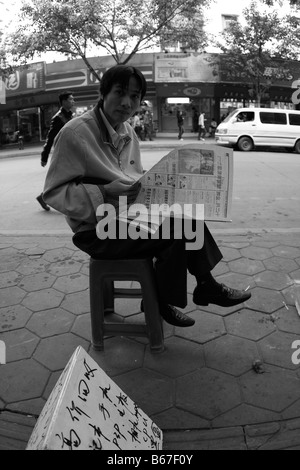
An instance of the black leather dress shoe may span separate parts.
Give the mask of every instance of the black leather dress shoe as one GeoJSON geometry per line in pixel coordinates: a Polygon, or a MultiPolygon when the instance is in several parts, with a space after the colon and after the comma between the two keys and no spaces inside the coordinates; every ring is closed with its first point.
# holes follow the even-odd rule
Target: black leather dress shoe
{"type": "Polygon", "coordinates": [[[205,306],[211,303],[217,305],[224,307],[228,307],[232,306],[237,305],[246,301],[251,297],[251,293],[246,291],[242,290],[233,289],[228,287],[223,284],[218,284],[212,289],[208,289],[204,286],[196,286],[193,295],[193,302],[197,305],[201,305],[205,306]]]}
{"type": "Polygon", "coordinates": [[[195,324],[195,320],[186,315],[182,313],[177,309],[173,306],[167,305],[164,306],[160,308],[160,313],[164,320],[168,323],[175,326],[182,327],[187,327],[192,326],[195,324]]]}
{"type": "MultiPolygon", "coordinates": [[[[163,319],[168,323],[174,326],[183,327],[187,327],[192,326],[195,324],[195,320],[184,314],[174,307],[167,304],[163,305],[160,305],[160,313],[163,319]]],[[[141,303],[141,311],[144,311],[143,302],[142,300],[141,303]]]]}
{"type": "Polygon", "coordinates": [[[42,195],[39,195],[36,199],[42,207],[44,210],[49,211],[50,211],[50,207],[47,205],[43,199],[42,195]]]}

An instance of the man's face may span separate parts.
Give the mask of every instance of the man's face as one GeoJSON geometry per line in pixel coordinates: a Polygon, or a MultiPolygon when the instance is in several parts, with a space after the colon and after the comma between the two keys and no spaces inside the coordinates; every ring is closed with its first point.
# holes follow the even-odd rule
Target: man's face
{"type": "Polygon", "coordinates": [[[71,111],[71,110],[74,106],[75,105],[75,101],[73,95],[70,95],[67,99],[63,100],[62,105],[66,110],[67,111],[71,111]]]}
{"type": "Polygon", "coordinates": [[[119,83],[114,83],[109,93],[104,97],[103,106],[103,110],[108,120],[114,129],[120,124],[128,119],[132,115],[136,112],[140,105],[141,99],[141,95],[140,86],[138,80],[133,76],[129,78],[128,89],[123,89],[119,83]]]}

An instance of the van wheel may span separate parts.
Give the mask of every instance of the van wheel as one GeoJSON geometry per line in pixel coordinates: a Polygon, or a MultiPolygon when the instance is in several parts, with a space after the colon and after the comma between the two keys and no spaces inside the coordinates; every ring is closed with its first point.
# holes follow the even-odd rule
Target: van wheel
{"type": "Polygon", "coordinates": [[[300,152],[300,140],[298,140],[295,145],[294,148],[295,152],[299,154],[300,152]]]}
{"type": "Polygon", "coordinates": [[[251,138],[247,137],[241,137],[238,142],[238,146],[239,150],[244,151],[251,151],[253,148],[253,143],[251,138]]]}

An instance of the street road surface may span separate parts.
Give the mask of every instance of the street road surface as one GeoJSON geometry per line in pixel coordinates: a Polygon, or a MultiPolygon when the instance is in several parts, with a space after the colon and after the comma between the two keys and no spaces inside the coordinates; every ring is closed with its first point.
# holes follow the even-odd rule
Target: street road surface
{"type": "MultiPolygon", "coordinates": [[[[209,223],[209,227],[214,230],[227,232],[232,231],[272,230],[281,231],[300,231],[300,155],[292,153],[266,152],[234,152],[234,179],[231,223],[209,223]]],[[[42,192],[47,169],[40,166],[40,155],[36,155],[0,159],[0,185],[1,189],[0,216],[0,233],[23,234],[47,234],[62,233],[71,234],[63,215],[52,209],[48,212],[44,211],[35,199],[42,192]]],[[[144,168],[148,169],[172,149],[160,148],[158,149],[142,149],[142,157],[144,168]]]]}

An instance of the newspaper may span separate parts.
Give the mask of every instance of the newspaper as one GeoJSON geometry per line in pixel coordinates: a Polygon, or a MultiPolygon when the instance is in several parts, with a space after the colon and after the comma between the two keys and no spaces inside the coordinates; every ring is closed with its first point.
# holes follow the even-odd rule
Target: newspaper
{"type": "MultiPolygon", "coordinates": [[[[198,144],[186,145],[176,148],[166,155],[140,178],[142,186],[134,205],[141,204],[149,210],[156,204],[168,207],[178,203],[182,208],[185,204],[198,205],[204,204],[204,214],[199,214],[205,221],[230,221],[232,196],[233,176],[233,150],[214,145],[198,144]]],[[[131,213],[130,208],[127,214],[130,218],[131,213]]],[[[136,216],[136,211],[131,214],[136,216]]]]}

